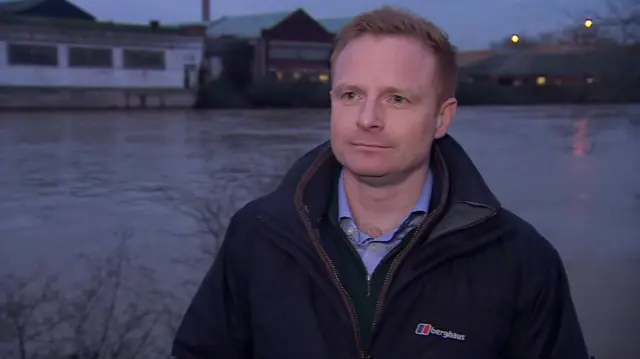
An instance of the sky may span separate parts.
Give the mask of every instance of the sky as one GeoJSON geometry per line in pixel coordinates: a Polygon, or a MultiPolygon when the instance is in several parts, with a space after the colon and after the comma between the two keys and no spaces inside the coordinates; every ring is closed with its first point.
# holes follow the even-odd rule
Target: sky
{"type": "MultiPolygon", "coordinates": [[[[233,0],[229,1],[211,0],[211,19],[215,19],[222,16],[287,11],[303,8],[311,15],[317,18],[340,17],[349,17],[378,6],[389,4],[404,7],[430,19],[448,33],[452,41],[462,49],[486,48],[491,41],[498,40],[514,33],[527,35],[557,29],[604,11],[604,1],[600,0],[429,0],[396,0],[392,2],[380,0],[352,0],[344,2],[337,0],[233,0]]],[[[122,22],[145,23],[152,19],[167,23],[191,22],[200,20],[201,0],[70,0],[101,19],[122,22]]]]}

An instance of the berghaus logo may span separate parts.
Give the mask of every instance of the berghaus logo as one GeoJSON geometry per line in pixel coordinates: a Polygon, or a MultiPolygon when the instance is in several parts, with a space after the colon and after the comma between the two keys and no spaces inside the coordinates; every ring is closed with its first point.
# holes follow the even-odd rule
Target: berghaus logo
{"type": "Polygon", "coordinates": [[[423,336],[435,335],[445,339],[450,339],[464,341],[467,336],[447,330],[437,329],[433,325],[425,323],[419,323],[416,328],[415,334],[423,336]]]}

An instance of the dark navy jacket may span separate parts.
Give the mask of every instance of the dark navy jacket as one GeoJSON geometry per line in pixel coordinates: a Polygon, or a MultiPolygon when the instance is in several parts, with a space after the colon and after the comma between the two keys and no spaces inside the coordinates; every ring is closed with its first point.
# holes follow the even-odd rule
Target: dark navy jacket
{"type": "Polygon", "coordinates": [[[572,301],[564,267],[556,250],[528,223],[501,207],[464,151],[450,136],[435,141],[431,157],[436,184],[433,195],[437,204],[433,215],[393,269],[379,299],[371,344],[366,348],[357,329],[357,317],[327,248],[332,238],[322,238],[318,227],[327,212],[337,162],[326,142],[298,160],[275,191],[249,203],[233,216],[220,252],[189,307],[174,340],[173,355],[179,359],[232,359],[249,358],[272,359],[421,359],[588,359],[587,351],[572,301]]]}

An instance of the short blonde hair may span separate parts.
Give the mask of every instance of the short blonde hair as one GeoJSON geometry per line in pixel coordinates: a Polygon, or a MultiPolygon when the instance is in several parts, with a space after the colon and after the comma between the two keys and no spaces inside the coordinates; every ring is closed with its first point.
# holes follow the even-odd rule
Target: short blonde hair
{"type": "Polygon", "coordinates": [[[351,41],[365,35],[382,36],[392,36],[397,35],[415,38],[436,56],[437,72],[437,78],[439,89],[439,103],[455,95],[458,73],[456,48],[451,44],[446,35],[432,22],[409,11],[389,6],[385,6],[374,10],[360,14],[344,27],[336,35],[334,47],[330,60],[332,67],[340,53],[351,41]]]}

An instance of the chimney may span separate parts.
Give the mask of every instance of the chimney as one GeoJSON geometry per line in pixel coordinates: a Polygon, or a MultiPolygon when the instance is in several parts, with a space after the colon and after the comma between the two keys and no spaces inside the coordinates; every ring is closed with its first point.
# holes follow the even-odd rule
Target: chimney
{"type": "Polygon", "coordinates": [[[202,21],[206,23],[208,23],[210,20],[210,0],[201,0],[202,2],[202,10],[201,8],[202,14],[202,21]]]}

